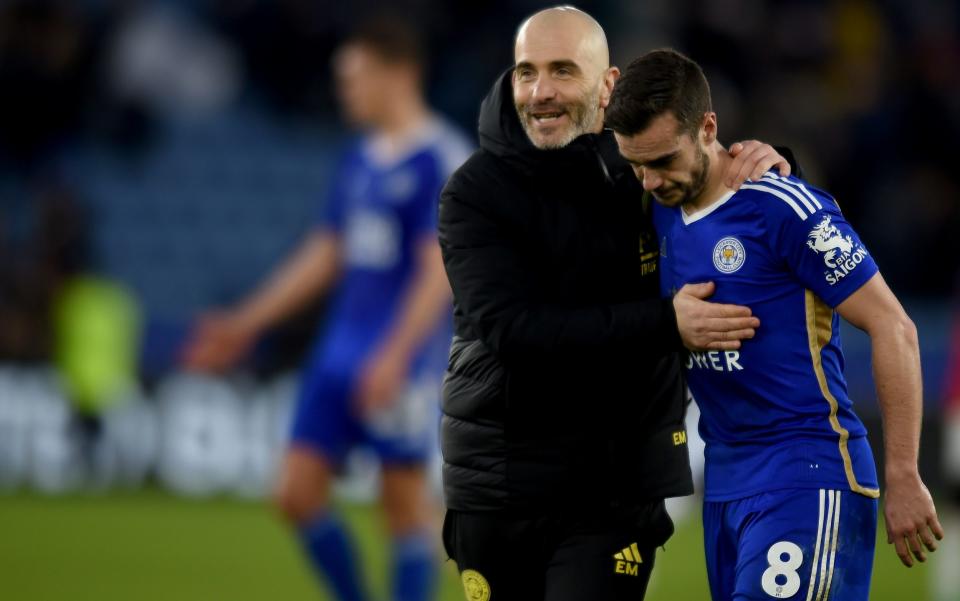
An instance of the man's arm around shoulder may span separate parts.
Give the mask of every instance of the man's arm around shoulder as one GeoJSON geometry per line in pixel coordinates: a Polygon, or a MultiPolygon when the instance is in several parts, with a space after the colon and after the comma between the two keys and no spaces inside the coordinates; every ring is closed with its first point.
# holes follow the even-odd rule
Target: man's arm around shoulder
{"type": "Polygon", "coordinates": [[[740,338],[751,337],[758,322],[746,308],[712,304],[703,301],[713,290],[705,285],[692,291],[686,286],[675,300],[652,298],[630,302],[569,308],[553,301],[544,301],[535,281],[538,267],[521,237],[525,234],[523,208],[515,207],[517,191],[477,176],[471,160],[454,175],[441,194],[439,222],[439,235],[444,264],[458,308],[475,327],[483,342],[503,357],[522,357],[527,353],[574,358],[584,353],[639,343],[656,345],[667,352],[683,348],[712,349],[738,348],[740,338]]]}

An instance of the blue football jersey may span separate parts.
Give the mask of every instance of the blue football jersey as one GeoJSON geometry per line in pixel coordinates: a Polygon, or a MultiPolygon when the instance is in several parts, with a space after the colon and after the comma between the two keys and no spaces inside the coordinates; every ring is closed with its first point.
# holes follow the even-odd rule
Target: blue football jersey
{"type": "MultiPolygon", "coordinates": [[[[378,146],[382,141],[366,136],[349,147],[341,159],[318,224],[340,235],[344,256],[343,273],[328,315],[322,353],[325,369],[345,372],[354,370],[383,336],[398,312],[415,269],[417,244],[426,236],[435,237],[439,194],[448,177],[469,156],[470,145],[457,129],[435,118],[411,139],[403,150],[386,152],[378,146]]],[[[425,345],[421,356],[444,357],[449,342],[448,327],[441,327],[425,345]]]]}
{"type": "Polygon", "coordinates": [[[876,469],[863,424],[854,413],[844,380],[838,316],[833,309],[878,273],[877,265],[845,219],[833,198],[796,178],[785,178],[770,172],[757,182],[748,183],[697,213],[687,215],[680,209],[654,205],[654,220],[661,243],[661,282],[664,295],[670,295],[685,284],[714,281],[717,289],[711,301],[749,306],[761,324],[754,339],[744,341],[739,351],[690,352],[686,361],[688,385],[701,410],[700,433],[706,444],[706,500],[727,501],[782,488],[843,488],[871,497],[879,497],[876,469]]]}

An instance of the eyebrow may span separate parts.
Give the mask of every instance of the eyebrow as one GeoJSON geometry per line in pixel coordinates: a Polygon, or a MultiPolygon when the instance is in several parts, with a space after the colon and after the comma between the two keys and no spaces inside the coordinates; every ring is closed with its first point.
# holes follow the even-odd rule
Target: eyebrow
{"type": "Polygon", "coordinates": [[[633,165],[655,168],[664,166],[668,164],[679,155],[679,150],[671,152],[646,161],[641,162],[624,157],[627,162],[633,165]]]}
{"type": "MultiPolygon", "coordinates": [[[[579,73],[581,70],[578,64],[574,61],[570,59],[561,59],[559,60],[551,61],[548,65],[549,70],[556,70],[562,68],[566,68],[572,71],[579,73]]],[[[530,68],[536,70],[536,68],[530,61],[521,61],[514,66],[514,71],[524,68],[530,68]]]]}

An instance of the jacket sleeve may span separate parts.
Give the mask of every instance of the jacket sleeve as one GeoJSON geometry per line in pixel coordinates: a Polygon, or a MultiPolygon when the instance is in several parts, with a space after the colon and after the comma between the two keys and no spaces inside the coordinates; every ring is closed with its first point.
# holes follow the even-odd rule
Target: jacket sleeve
{"type": "Polygon", "coordinates": [[[538,358],[571,359],[586,357],[593,353],[606,353],[629,349],[669,352],[682,349],[671,299],[658,298],[636,302],[574,307],[565,306],[556,299],[541,299],[536,288],[535,265],[529,251],[524,252],[519,224],[512,224],[489,205],[498,201],[484,203],[475,193],[465,194],[456,192],[457,187],[452,180],[441,194],[439,224],[439,233],[444,262],[458,309],[474,328],[484,343],[505,360],[536,354],[538,358]]]}

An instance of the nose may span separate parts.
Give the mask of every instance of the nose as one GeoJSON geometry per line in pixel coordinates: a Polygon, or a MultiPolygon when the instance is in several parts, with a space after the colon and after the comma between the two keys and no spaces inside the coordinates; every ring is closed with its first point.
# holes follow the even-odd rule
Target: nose
{"type": "Polygon", "coordinates": [[[532,101],[539,102],[552,99],[556,96],[556,88],[550,84],[549,78],[541,77],[533,84],[532,93],[532,101]]]}
{"type": "Polygon", "coordinates": [[[660,186],[663,182],[663,178],[653,170],[649,169],[642,169],[642,180],[643,188],[648,191],[654,190],[660,186]]]}

